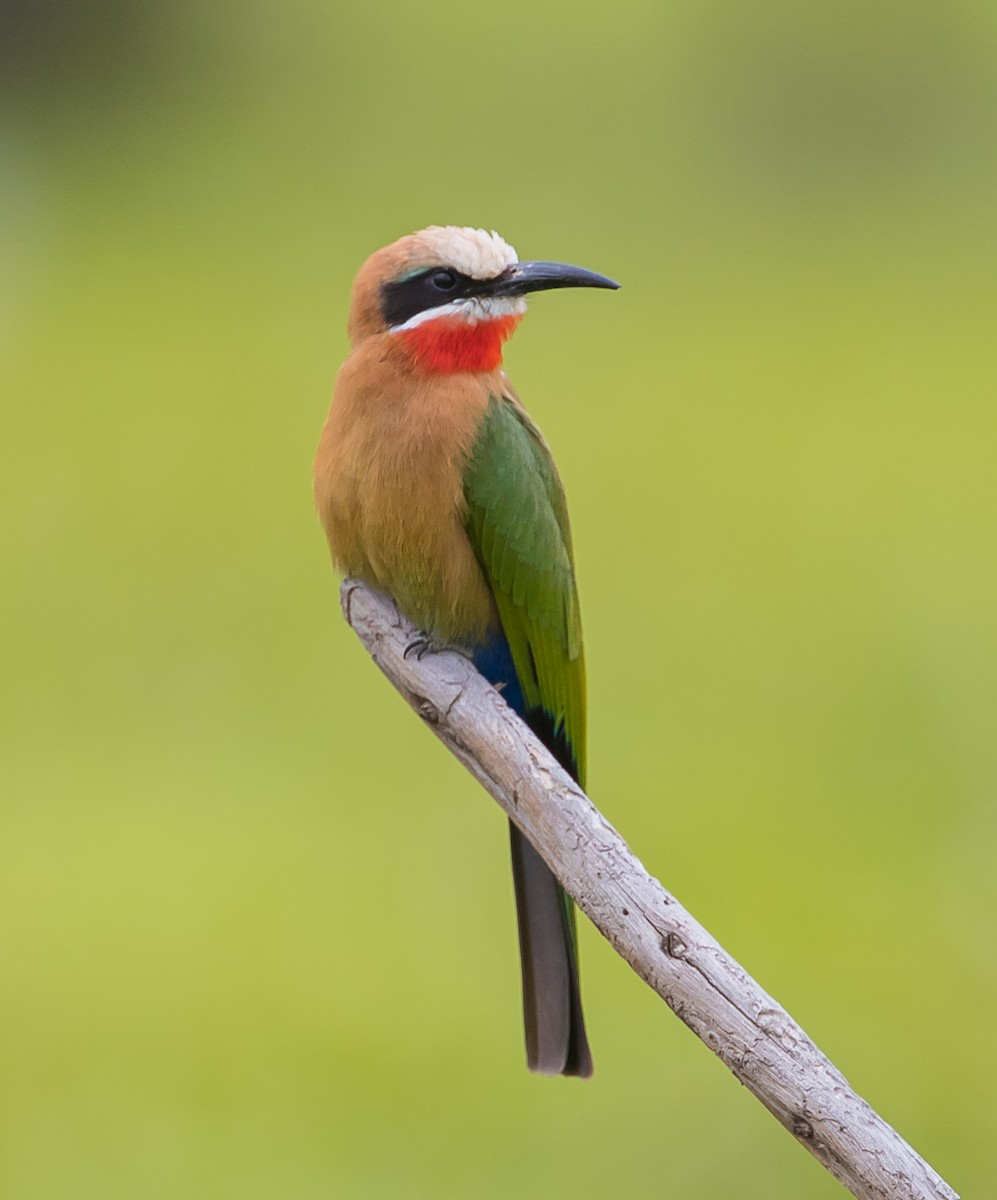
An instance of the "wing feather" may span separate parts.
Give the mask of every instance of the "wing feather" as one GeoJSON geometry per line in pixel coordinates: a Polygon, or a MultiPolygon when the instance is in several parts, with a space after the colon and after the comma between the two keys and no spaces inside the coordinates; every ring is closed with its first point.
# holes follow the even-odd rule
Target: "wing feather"
{"type": "Polygon", "coordinates": [[[585,685],[581,627],[567,511],[562,487],[548,447],[514,396],[492,397],[465,471],[466,530],[493,592],[528,710],[541,710],[556,737],[564,737],[578,778],[584,781],[585,753],[585,685]]]}

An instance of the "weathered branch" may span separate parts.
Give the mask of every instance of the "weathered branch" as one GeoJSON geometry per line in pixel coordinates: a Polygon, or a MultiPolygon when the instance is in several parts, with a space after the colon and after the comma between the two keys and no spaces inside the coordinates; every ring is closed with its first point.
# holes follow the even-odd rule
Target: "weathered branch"
{"type": "Polygon", "coordinates": [[[405,654],[417,633],[389,600],[354,581],[346,580],[341,595],[345,616],[382,671],[453,753],[484,786],[531,841],[584,912],[626,961],[801,1144],[860,1200],[959,1200],[955,1193],[914,1150],[851,1089],[846,1080],[775,1000],[768,996],[656,879],[652,878],[615,831],[537,739],[466,659],[455,653],[405,654]]]}

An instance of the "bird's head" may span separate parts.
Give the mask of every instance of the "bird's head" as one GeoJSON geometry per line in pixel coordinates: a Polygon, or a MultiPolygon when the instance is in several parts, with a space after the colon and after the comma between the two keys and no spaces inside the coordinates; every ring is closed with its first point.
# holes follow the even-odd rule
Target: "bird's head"
{"type": "Polygon", "coordinates": [[[616,281],[579,267],[553,262],[520,262],[515,252],[498,234],[472,228],[433,226],[402,238],[372,255],[361,268],[354,285],[348,333],[354,344],[371,335],[389,335],[419,368],[439,373],[495,371],[501,360],[501,347],[525,313],[525,297],[529,292],[568,287],[618,288],[616,281]]]}

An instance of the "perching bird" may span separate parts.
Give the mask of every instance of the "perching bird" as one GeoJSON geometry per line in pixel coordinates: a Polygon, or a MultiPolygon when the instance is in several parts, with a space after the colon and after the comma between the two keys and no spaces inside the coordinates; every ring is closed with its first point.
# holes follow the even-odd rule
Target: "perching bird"
{"type": "MultiPolygon", "coordinates": [[[[562,486],[548,448],[501,369],[502,346],[524,316],[526,293],[564,287],[617,288],[615,281],[583,269],[554,262],[518,262],[515,251],[495,233],[453,226],[427,228],[381,249],[368,259],[355,279],[348,329],[353,349],[337,376],[333,403],[315,461],[315,498],[337,568],[387,594],[433,645],[463,650],[583,786],[585,767],[585,686],[581,630],[568,519],[562,486]]],[[[511,824],[512,860],[518,916],[528,1066],[541,1073],[587,1076],[593,1071],[580,1004],[573,904],[527,839],[511,824]]]]}

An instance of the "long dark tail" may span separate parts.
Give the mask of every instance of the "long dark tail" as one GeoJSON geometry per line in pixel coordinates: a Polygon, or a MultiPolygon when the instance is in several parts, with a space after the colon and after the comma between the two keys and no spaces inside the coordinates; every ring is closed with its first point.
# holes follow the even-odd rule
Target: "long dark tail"
{"type": "MultiPolygon", "coordinates": [[[[534,848],[517,828],[510,823],[512,862],[516,900],[522,972],[523,1005],[528,1068],[549,1075],[563,1074],[588,1077],[593,1069],[581,1009],[573,903],[534,848]]],[[[488,680],[502,687],[505,699],[526,721],[575,779],[579,773],[571,749],[549,715],[540,710],[527,711],[506,638],[500,633],[474,653],[475,665],[488,680]]]]}
{"type": "Polygon", "coordinates": [[[510,822],[512,862],[517,908],[522,974],[524,1023],[528,1065],[531,1070],[550,1075],[562,1074],[588,1077],[593,1071],[581,1007],[572,902],[526,837],[510,822]]]}

